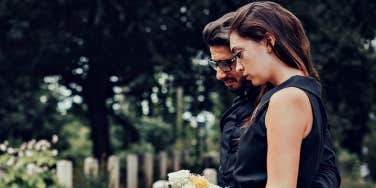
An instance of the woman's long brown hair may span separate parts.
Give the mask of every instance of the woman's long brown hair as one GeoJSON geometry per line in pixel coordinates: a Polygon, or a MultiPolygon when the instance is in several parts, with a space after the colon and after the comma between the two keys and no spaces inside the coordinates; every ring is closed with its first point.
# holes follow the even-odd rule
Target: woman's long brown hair
{"type": "MultiPolygon", "coordinates": [[[[316,70],[311,63],[310,44],[300,21],[295,15],[277,3],[265,1],[266,2],[254,2],[243,6],[237,10],[230,28],[230,33],[235,32],[240,36],[246,38],[259,42],[267,37],[266,35],[269,34],[273,35],[275,39],[274,45],[270,44],[268,40],[267,41],[272,48],[273,51],[280,60],[289,66],[301,70],[305,76],[311,76],[320,81],[320,78],[316,70]]],[[[250,117],[245,122],[244,127],[248,127],[253,119],[258,108],[256,108],[250,117]]],[[[261,97],[265,93],[266,89],[260,92],[261,97]]]]}
{"type": "Polygon", "coordinates": [[[275,42],[272,46],[273,51],[280,60],[290,66],[303,71],[305,76],[313,76],[319,81],[320,79],[318,73],[311,63],[310,50],[310,44],[300,21],[295,15],[277,3],[265,1],[267,2],[256,2],[245,5],[238,9],[233,19],[233,22],[230,28],[230,32],[236,32],[239,36],[251,39],[256,41],[260,41],[265,38],[267,33],[272,34],[275,38],[275,42]]]}

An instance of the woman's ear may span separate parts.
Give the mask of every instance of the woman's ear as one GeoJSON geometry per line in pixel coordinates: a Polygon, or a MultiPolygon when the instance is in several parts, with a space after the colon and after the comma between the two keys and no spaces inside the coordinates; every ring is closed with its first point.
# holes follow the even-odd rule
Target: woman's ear
{"type": "Polygon", "coordinates": [[[265,38],[268,51],[270,53],[272,52],[275,44],[275,39],[274,35],[270,34],[272,33],[267,32],[265,35],[265,38]]]}

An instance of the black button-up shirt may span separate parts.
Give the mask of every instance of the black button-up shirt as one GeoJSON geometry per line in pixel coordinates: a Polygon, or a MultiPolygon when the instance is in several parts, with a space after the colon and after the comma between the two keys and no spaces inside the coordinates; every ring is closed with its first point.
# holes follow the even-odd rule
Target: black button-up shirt
{"type": "Polygon", "coordinates": [[[233,178],[233,172],[236,159],[236,153],[238,145],[238,141],[232,140],[240,137],[240,130],[244,123],[244,120],[249,117],[254,108],[254,105],[256,96],[244,96],[238,96],[234,99],[232,104],[230,108],[226,110],[221,119],[220,124],[221,131],[222,135],[221,137],[220,152],[220,164],[218,182],[221,187],[235,187],[236,184],[233,178]]]}

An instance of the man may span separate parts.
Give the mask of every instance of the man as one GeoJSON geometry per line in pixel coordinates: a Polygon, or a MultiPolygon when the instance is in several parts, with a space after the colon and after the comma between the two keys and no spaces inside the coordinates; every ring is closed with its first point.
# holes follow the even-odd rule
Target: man
{"type": "Polygon", "coordinates": [[[259,92],[259,88],[253,87],[250,81],[246,81],[241,72],[237,72],[235,69],[235,60],[229,47],[228,31],[234,13],[230,12],[217,20],[207,24],[203,31],[203,37],[210,50],[211,58],[209,61],[209,65],[216,71],[216,79],[223,82],[226,87],[237,95],[231,106],[223,115],[220,122],[220,126],[222,134],[220,148],[220,165],[218,177],[219,186],[224,187],[236,187],[236,182],[232,179],[232,174],[236,158],[236,154],[241,128],[244,124],[247,117],[249,117],[255,106],[257,95],[259,92]]]}
{"type": "MultiPolygon", "coordinates": [[[[236,152],[238,147],[241,128],[254,110],[255,106],[260,98],[259,94],[263,93],[262,89],[255,87],[243,77],[242,72],[236,72],[235,67],[235,59],[230,49],[229,38],[229,30],[234,12],[230,12],[218,19],[207,24],[203,31],[203,36],[204,40],[208,46],[211,54],[211,58],[208,63],[216,72],[216,79],[223,82],[228,89],[237,95],[230,108],[226,110],[221,119],[220,124],[222,134],[220,148],[220,164],[218,178],[218,184],[222,187],[238,187],[233,177],[233,172],[236,159],[236,152]]],[[[341,180],[335,160],[335,152],[331,144],[330,131],[326,130],[329,139],[324,141],[324,148],[323,155],[318,172],[312,183],[312,188],[334,188],[339,187],[341,180]]]]}

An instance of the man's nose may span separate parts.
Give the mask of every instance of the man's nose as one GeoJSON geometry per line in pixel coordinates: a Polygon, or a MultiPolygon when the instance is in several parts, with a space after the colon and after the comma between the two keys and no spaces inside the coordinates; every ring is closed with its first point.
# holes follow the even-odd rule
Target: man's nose
{"type": "Polygon", "coordinates": [[[218,67],[216,69],[216,79],[218,80],[222,80],[226,77],[226,73],[223,71],[218,67]]]}

